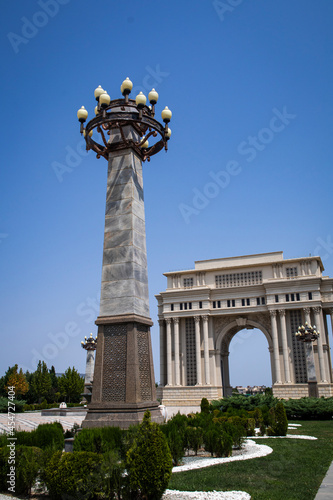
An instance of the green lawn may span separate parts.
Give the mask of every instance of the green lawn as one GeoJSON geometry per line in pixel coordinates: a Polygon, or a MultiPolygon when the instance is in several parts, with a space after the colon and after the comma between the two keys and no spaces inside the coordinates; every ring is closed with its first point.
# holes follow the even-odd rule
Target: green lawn
{"type": "Polygon", "coordinates": [[[333,421],[297,421],[293,422],[303,425],[296,430],[289,430],[288,434],[305,434],[318,437],[318,440],[314,441],[295,439],[258,439],[256,443],[268,445],[273,449],[273,453],[265,457],[238,462],[233,462],[187,472],[174,473],[167,488],[185,491],[222,491],[239,490],[248,492],[254,500],[311,500],[315,498],[316,494],[333,458],[333,421]]]}

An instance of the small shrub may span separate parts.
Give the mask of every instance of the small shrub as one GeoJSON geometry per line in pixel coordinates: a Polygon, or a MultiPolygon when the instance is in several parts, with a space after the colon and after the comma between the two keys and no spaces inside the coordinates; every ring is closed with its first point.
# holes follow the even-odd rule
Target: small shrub
{"type": "Polygon", "coordinates": [[[40,448],[28,446],[18,446],[16,449],[16,483],[15,494],[31,495],[31,489],[35,484],[43,463],[43,452],[40,448]]]}
{"type": "Polygon", "coordinates": [[[63,428],[59,422],[50,423],[42,424],[38,425],[37,429],[31,433],[33,445],[38,447],[44,450],[46,449],[57,450],[63,450],[64,446],[64,441],[63,428]]]}
{"type": "Polygon", "coordinates": [[[0,491],[2,492],[6,492],[8,488],[8,486],[7,482],[8,476],[7,478],[9,464],[8,463],[9,449],[7,446],[7,442],[6,445],[1,446],[0,449],[0,491]]]}
{"type": "Polygon", "coordinates": [[[61,451],[56,451],[48,461],[43,472],[43,479],[48,489],[50,497],[55,500],[60,500],[66,496],[78,500],[94,498],[102,496],[105,486],[105,481],[102,470],[103,456],[95,453],[87,452],[62,453],[61,451]]]}
{"type": "Polygon", "coordinates": [[[125,470],[124,463],[120,461],[120,457],[116,451],[110,451],[105,453],[103,457],[103,464],[102,462],[101,472],[104,479],[104,485],[105,495],[107,499],[122,499],[122,492],[124,492],[124,486],[126,486],[126,477],[124,474],[125,470]]]}
{"type": "Polygon", "coordinates": [[[204,438],[204,444],[205,450],[211,453],[211,456],[213,456],[216,450],[218,439],[219,441],[219,433],[216,425],[211,425],[204,433],[203,440],[204,438]]]}
{"type": "Polygon", "coordinates": [[[186,429],[187,444],[189,449],[192,449],[195,453],[197,456],[197,452],[203,442],[203,431],[201,428],[197,427],[188,426],[186,429]]]}
{"type": "Polygon", "coordinates": [[[165,436],[167,440],[168,446],[171,453],[172,458],[172,462],[175,466],[179,465],[185,453],[185,449],[184,442],[182,435],[178,432],[176,427],[171,425],[166,424],[161,426],[161,430],[165,436]]]}
{"type": "Polygon", "coordinates": [[[201,413],[209,413],[210,411],[210,406],[209,402],[207,398],[202,398],[200,406],[201,410],[201,413]]]}
{"type": "Polygon", "coordinates": [[[271,436],[284,436],[287,434],[288,422],[285,409],[283,403],[279,402],[274,409],[272,407],[270,411],[272,419],[272,425],[267,429],[267,434],[271,436]]]}
{"type": "Polygon", "coordinates": [[[215,452],[217,457],[228,457],[231,455],[232,451],[233,439],[231,435],[226,432],[222,430],[215,444],[215,452]]]}
{"type": "Polygon", "coordinates": [[[139,494],[142,498],[146,498],[150,500],[159,500],[167,487],[172,471],[172,460],[167,441],[158,424],[150,422],[150,412],[147,411],[142,422],[139,427],[139,431],[135,443],[128,451],[126,455],[126,469],[128,472],[129,483],[132,494],[139,494]]]}

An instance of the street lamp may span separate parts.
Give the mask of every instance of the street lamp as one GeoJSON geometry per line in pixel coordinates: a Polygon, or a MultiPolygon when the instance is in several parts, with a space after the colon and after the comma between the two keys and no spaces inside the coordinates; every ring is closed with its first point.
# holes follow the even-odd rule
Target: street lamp
{"type": "Polygon", "coordinates": [[[134,85],[128,77],[122,82],[120,89],[124,99],[111,100],[109,95],[100,85],[95,89],[94,94],[97,104],[95,108],[95,117],[84,126],[88,116],[88,112],[83,105],[78,111],[77,115],[80,125],[80,132],[85,138],[87,151],[91,149],[96,152],[98,158],[103,157],[108,160],[110,152],[119,151],[123,149],[132,148],[142,161],[150,161],[150,157],[157,153],[164,148],[167,152],[168,142],[171,136],[171,131],[168,125],[173,114],[168,107],[164,108],[161,114],[164,126],[155,119],[155,106],[160,95],[153,88],[148,95],[150,106],[146,106],[147,98],[141,91],[134,100],[128,98],[134,85]],[[138,136],[129,138],[125,131],[128,126],[133,126],[138,136]],[[95,128],[101,139],[92,139],[92,133],[95,128]],[[152,136],[157,139],[151,146],[147,141],[152,136]],[[104,134],[110,135],[109,140],[104,134]],[[119,141],[119,134],[122,140],[119,141]]]}
{"type": "MultiPolygon", "coordinates": [[[[126,428],[141,421],[146,411],[150,411],[152,422],[163,423],[156,395],[150,328],[153,324],[149,311],[149,298],[142,163],[163,149],[167,150],[171,134],[169,124],[173,113],[167,106],[162,110],[160,122],[154,117],[159,96],[153,88],[146,97],[142,91],[133,99],[129,99],[134,85],[127,77],[120,86],[122,98],[112,100],[104,88],[98,86],[94,92],[96,103],[93,118],[87,123],[88,112],[83,106],[77,113],[80,124],[80,132],[84,137],[87,150],[91,150],[108,161],[101,292],[99,314],[95,322],[98,327],[98,342],[91,398],[83,427],[117,426],[126,428]]],[[[90,346],[94,344],[87,341],[81,345],[91,354],[90,346]]],[[[91,382],[92,372],[87,379],[87,383],[91,382]]]]}
{"type": "Polygon", "coordinates": [[[87,401],[89,403],[91,399],[92,391],[91,393],[92,387],[93,377],[94,371],[95,351],[97,347],[97,335],[94,339],[92,334],[91,332],[90,337],[85,336],[85,340],[80,342],[83,349],[87,350],[86,363],[85,377],[84,388],[84,392],[82,395],[87,401]]]}
{"type": "Polygon", "coordinates": [[[308,391],[309,397],[319,397],[317,383],[313,350],[313,342],[317,340],[320,334],[320,332],[316,330],[316,325],[311,326],[306,321],[305,325],[299,326],[298,330],[295,334],[297,339],[303,342],[305,347],[306,361],[307,369],[308,391]]]}

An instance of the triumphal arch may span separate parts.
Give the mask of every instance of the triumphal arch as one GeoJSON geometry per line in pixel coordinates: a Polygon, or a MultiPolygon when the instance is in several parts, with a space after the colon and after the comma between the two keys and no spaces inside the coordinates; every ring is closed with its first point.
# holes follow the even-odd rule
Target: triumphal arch
{"type": "Polygon", "coordinates": [[[167,290],[157,295],[160,332],[160,385],[157,391],[163,405],[174,407],[197,408],[203,396],[210,400],[231,395],[231,389],[229,375],[229,346],[232,339],[240,330],[257,328],[264,334],[267,340],[270,359],[273,394],[281,398],[297,398],[308,396],[307,371],[304,344],[298,341],[295,335],[299,325],[306,322],[316,326],[321,333],[314,345],[314,353],[317,382],[319,396],[333,396],[333,386],[328,321],[333,322],[333,279],[322,275],[324,268],[320,257],[312,256],[304,258],[284,260],[282,251],[262,254],[202,261],[196,261],[194,269],[167,273],[167,290]]]}

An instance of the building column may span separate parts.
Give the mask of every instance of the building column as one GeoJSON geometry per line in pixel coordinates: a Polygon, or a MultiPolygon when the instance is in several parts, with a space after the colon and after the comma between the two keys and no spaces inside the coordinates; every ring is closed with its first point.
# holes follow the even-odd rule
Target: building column
{"type": "Polygon", "coordinates": [[[222,375],[223,381],[222,379],[223,387],[223,397],[226,397],[231,395],[232,394],[232,390],[230,386],[229,362],[229,353],[228,351],[224,352],[223,350],[221,357],[222,359],[222,363],[223,377],[222,375]]]}
{"type": "Polygon", "coordinates": [[[167,318],[166,321],[166,337],[167,357],[167,384],[168,386],[172,385],[172,350],[171,329],[171,318],[167,318]]]}
{"type": "Polygon", "coordinates": [[[309,307],[307,307],[303,308],[303,309],[305,321],[306,322],[310,325],[311,323],[311,318],[310,314],[311,310],[309,307]]]}
{"type": "Polygon", "coordinates": [[[277,321],[276,316],[278,311],[274,310],[270,310],[273,344],[273,351],[275,370],[275,383],[279,384],[282,382],[281,377],[280,359],[279,348],[278,338],[277,321]]]}
{"type": "Polygon", "coordinates": [[[165,340],[164,335],[165,335],[164,328],[164,320],[158,320],[159,324],[160,342],[160,385],[165,385],[166,383],[164,369],[165,364],[164,361],[164,344],[165,340]]]}
{"type": "Polygon", "coordinates": [[[205,378],[205,383],[206,385],[210,385],[210,379],[209,358],[209,348],[208,327],[208,316],[202,316],[203,322],[204,347],[204,358],[205,378]]]}
{"type": "Polygon", "coordinates": [[[289,355],[287,337],[286,319],[285,314],[286,316],[286,312],[284,309],[280,309],[279,311],[282,341],[283,355],[284,362],[285,380],[286,383],[291,383],[290,373],[289,360],[289,355]]]}
{"type": "Polygon", "coordinates": [[[322,310],[321,307],[315,307],[313,308],[315,319],[316,329],[320,331],[320,334],[317,340],[318,355],[319,361],[320,377],[320,381],[323,382],[327,382],[326,375],[324,355],[323,349],[323,345],[322,336],[324,335],[322,327],[321,314],[322,310]]]}
{"type": "Polygon", "coordinates": [[[174,343],[175,363],[175,385],[178,386],[180,385],[180,369],[179,348],[179,320],[178,316],[173,318],[174,328],[174,343]]]}
{"type": "Polygon", "coordinates": [[[332,332],[333,334],[333,309],[332,307],[329,311],[331,320],[331,324],[332,332]]]}
{"type": "Polygon", "coordinates": [[[197,381],[197,385],[202,385],[201,361],[201,349],[200,328],[200,316],[194,316],[195,328],[195,335],[196,357],[196,361],[197,381]]]}
{"type": "Polygon", "coordinates": [[[215,361],[216,381],[216,385],[221,387],[223,388],[222,380],[221,367],[221,351],[219,350],[215,350],[215,361]]]}

